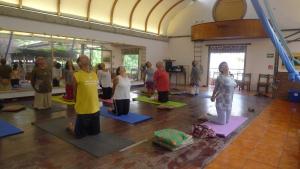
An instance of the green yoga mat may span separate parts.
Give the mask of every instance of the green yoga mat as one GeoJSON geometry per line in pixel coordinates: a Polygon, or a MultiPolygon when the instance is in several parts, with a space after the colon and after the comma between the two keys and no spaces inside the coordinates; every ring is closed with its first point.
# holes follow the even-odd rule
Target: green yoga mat
{"type": "Polygon", "coordinates": [[[165,103],[158,102],[158,101],[145,96],[137,96],[139,97],[135,98],[135,100],[148,103],[160,105],[171,107],[175,108],[179,108],[185,106],[186,104],[186,103],[171,101],[169,101],[165,103]]]}

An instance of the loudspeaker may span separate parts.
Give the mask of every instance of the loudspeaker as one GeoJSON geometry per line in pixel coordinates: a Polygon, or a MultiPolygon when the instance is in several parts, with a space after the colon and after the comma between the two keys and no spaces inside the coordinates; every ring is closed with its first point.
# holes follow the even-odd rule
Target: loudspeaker
{"type": "Polygon", "coordinates": [[[172,71],[172,66],[173,68],[172,64],[172,61],[170,60],[165,60],[165,67],[166,71],[172,71]]]}

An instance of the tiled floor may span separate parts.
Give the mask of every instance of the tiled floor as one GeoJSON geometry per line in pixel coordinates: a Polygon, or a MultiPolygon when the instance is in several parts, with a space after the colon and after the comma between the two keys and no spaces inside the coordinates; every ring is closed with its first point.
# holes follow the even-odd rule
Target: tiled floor
{"type": "Polygon", "coordinates": [[[253,122],[225,148],[205,169],[300,169],[300,104],[295,104],[280,100],[274,100],[253,122]]]}

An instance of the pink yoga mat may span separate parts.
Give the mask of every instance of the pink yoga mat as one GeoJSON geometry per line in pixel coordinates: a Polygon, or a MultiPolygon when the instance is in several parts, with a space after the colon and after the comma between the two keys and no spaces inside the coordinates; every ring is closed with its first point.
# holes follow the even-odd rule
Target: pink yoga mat
{"type": "Polygon", "coordinates": [[[230,120],[228,124],[222,125],[215,124],[211,122],[207,122],[203,123],[203,125],[207,125],[210,128],[214,130],[217,135],[224,137],[226,137],[234,131],[244,123],[247,119],[246,117],[236,116],[231,116],[230,120]]]}

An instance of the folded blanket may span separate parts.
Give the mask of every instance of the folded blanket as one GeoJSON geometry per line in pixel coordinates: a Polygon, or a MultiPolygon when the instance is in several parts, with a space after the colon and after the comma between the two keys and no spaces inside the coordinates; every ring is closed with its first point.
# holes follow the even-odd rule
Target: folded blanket
{"type": "Polygon", "coordinates": [[[192,136],[185,133],[181,131],[174,129],[165,129],[157,131],[154,132],[155,138],[161,142],[162,142],[171,146],[176,147],[180,146],[192,138],[192,136]]]}

